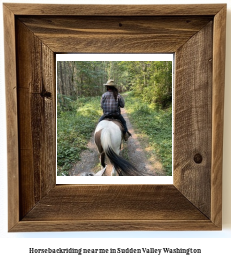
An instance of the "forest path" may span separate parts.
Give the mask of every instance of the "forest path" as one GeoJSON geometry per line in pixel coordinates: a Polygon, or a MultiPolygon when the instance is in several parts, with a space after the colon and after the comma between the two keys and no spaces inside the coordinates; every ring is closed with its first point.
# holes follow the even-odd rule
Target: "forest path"
{"type": "MultiPolygon", "coordinates": [[[[129,119],[125,109],[124,108],[120,110],[122,114],[127,123],[128,130],[132,135],[127,142],[123,141],[122,146],[122,150],[120,155],[134,165],[138,170],[151,176],[161,176],[165,175],[162,169],[162,164],[157,160],[153,154],[149,152],[150,148],[148,147],[146,139],[142,135],[136,134],[136,130],[133,127],[129,119]]],[[[99,161],[99,155],[98,151],[94,142],[94,132],[88,144],[88,149],[81,153],[81,160],[76,163],[69,172],[69,176],[83,176],[89,173],[97,173],[101,168],[99,161]]],[[[104,174],[109,177],[111,172],[112,167],[107,158],[106,162],[108,165],[104,174]]]]}

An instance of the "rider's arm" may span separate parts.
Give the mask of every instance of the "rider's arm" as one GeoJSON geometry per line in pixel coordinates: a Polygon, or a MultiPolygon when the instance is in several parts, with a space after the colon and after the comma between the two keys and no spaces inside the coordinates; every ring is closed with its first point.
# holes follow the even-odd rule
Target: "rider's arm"
{"type": "Polygon", "coordinates": [[[101,107],[103,110],[103,104],[105,100],[104,94],[103,96],[102,94],[101,100],[100,104],[101,102],[101,107]]]}
{"type": "Polygon", "coordinates": [[[119,94],[118,95],[118,103],[119,107],[124,108],[125,104],[124,98],[119,94]]]}

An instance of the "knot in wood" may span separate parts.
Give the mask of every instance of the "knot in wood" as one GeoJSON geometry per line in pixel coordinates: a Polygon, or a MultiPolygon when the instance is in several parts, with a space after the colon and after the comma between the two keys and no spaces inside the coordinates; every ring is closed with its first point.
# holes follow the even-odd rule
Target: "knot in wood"
{"type": "Polygon", "coordinates": [[[46,91],[47,90],[44,90],[40,93],[41,97],[49,99],[51,99],[51,93],[46,91]]]}
{"type": "Polygon", "coordinates": [[[202,155],[198,153],[196,154],[195,154],[194,158],[194,162],[198,164],[200,164],[202,161],[202,155]]]}

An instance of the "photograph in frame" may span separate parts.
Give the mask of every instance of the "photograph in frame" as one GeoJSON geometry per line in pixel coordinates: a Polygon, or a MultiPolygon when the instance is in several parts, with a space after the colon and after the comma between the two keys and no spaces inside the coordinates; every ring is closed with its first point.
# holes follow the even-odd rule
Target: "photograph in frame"
{"type": "MultiPolygon", "coordinates": [[[[174,54],[135,54],[56,54],[57,81],[56,79],[57,91],[57,184],[76,184],[84,182],[96,183],[129,184],[133,183],[162,184],[172,184],[172,170],[173,152],[172,148],[173,136],[173,113],[174,54]],[[119,173],[113,167],[107,155],[105,159],[105,165],[101,164],[102,157],[101,144],[97,147],[97,127],[100,131],[105,124],[107,129],[109,124],[112,128],[110,135],[114,143],[118,141],[115,151],[119,152],[120,160],[116,162],[119,173]],[[107,82],[114,84],[123,105],[118,110],[122,117],[125,122],[129,135],[125,137],[124,127],[117,115],[111,116],[111,107],[107,108],[106,115],[104,113],[102,100],[114,87],[107,86],[107,82]],[[116,127],[111,122],[115,118],[116,127]],[[121,165],[125,173],[122,172],[121,165]]],[[[113,103],[114,99],[109,101],[113,103]]],[[[107,142],[104,146],[108,146],[107,142]]]]}

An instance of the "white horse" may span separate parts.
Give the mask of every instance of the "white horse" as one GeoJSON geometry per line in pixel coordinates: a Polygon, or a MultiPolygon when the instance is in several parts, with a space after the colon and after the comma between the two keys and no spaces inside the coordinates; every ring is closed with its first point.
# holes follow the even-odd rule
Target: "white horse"
{"type": "Polygon", "coordinates": [[[98,124],[95,130],[95,143],[97,147],[100,154],[100,160],[102,168],[106,168],[105,160],[105,156],[108,157],[113,167],[112,170],[111,175],[117,175],[117,172],[120,176],[127,175],[132,176],[136,175],[140,175],[139,171],[130,163],[124,159],[119,155],[121,149],[122,137],[122,129],[121,125],[118,121],[108,120],[101,120],[98,124]]]}

